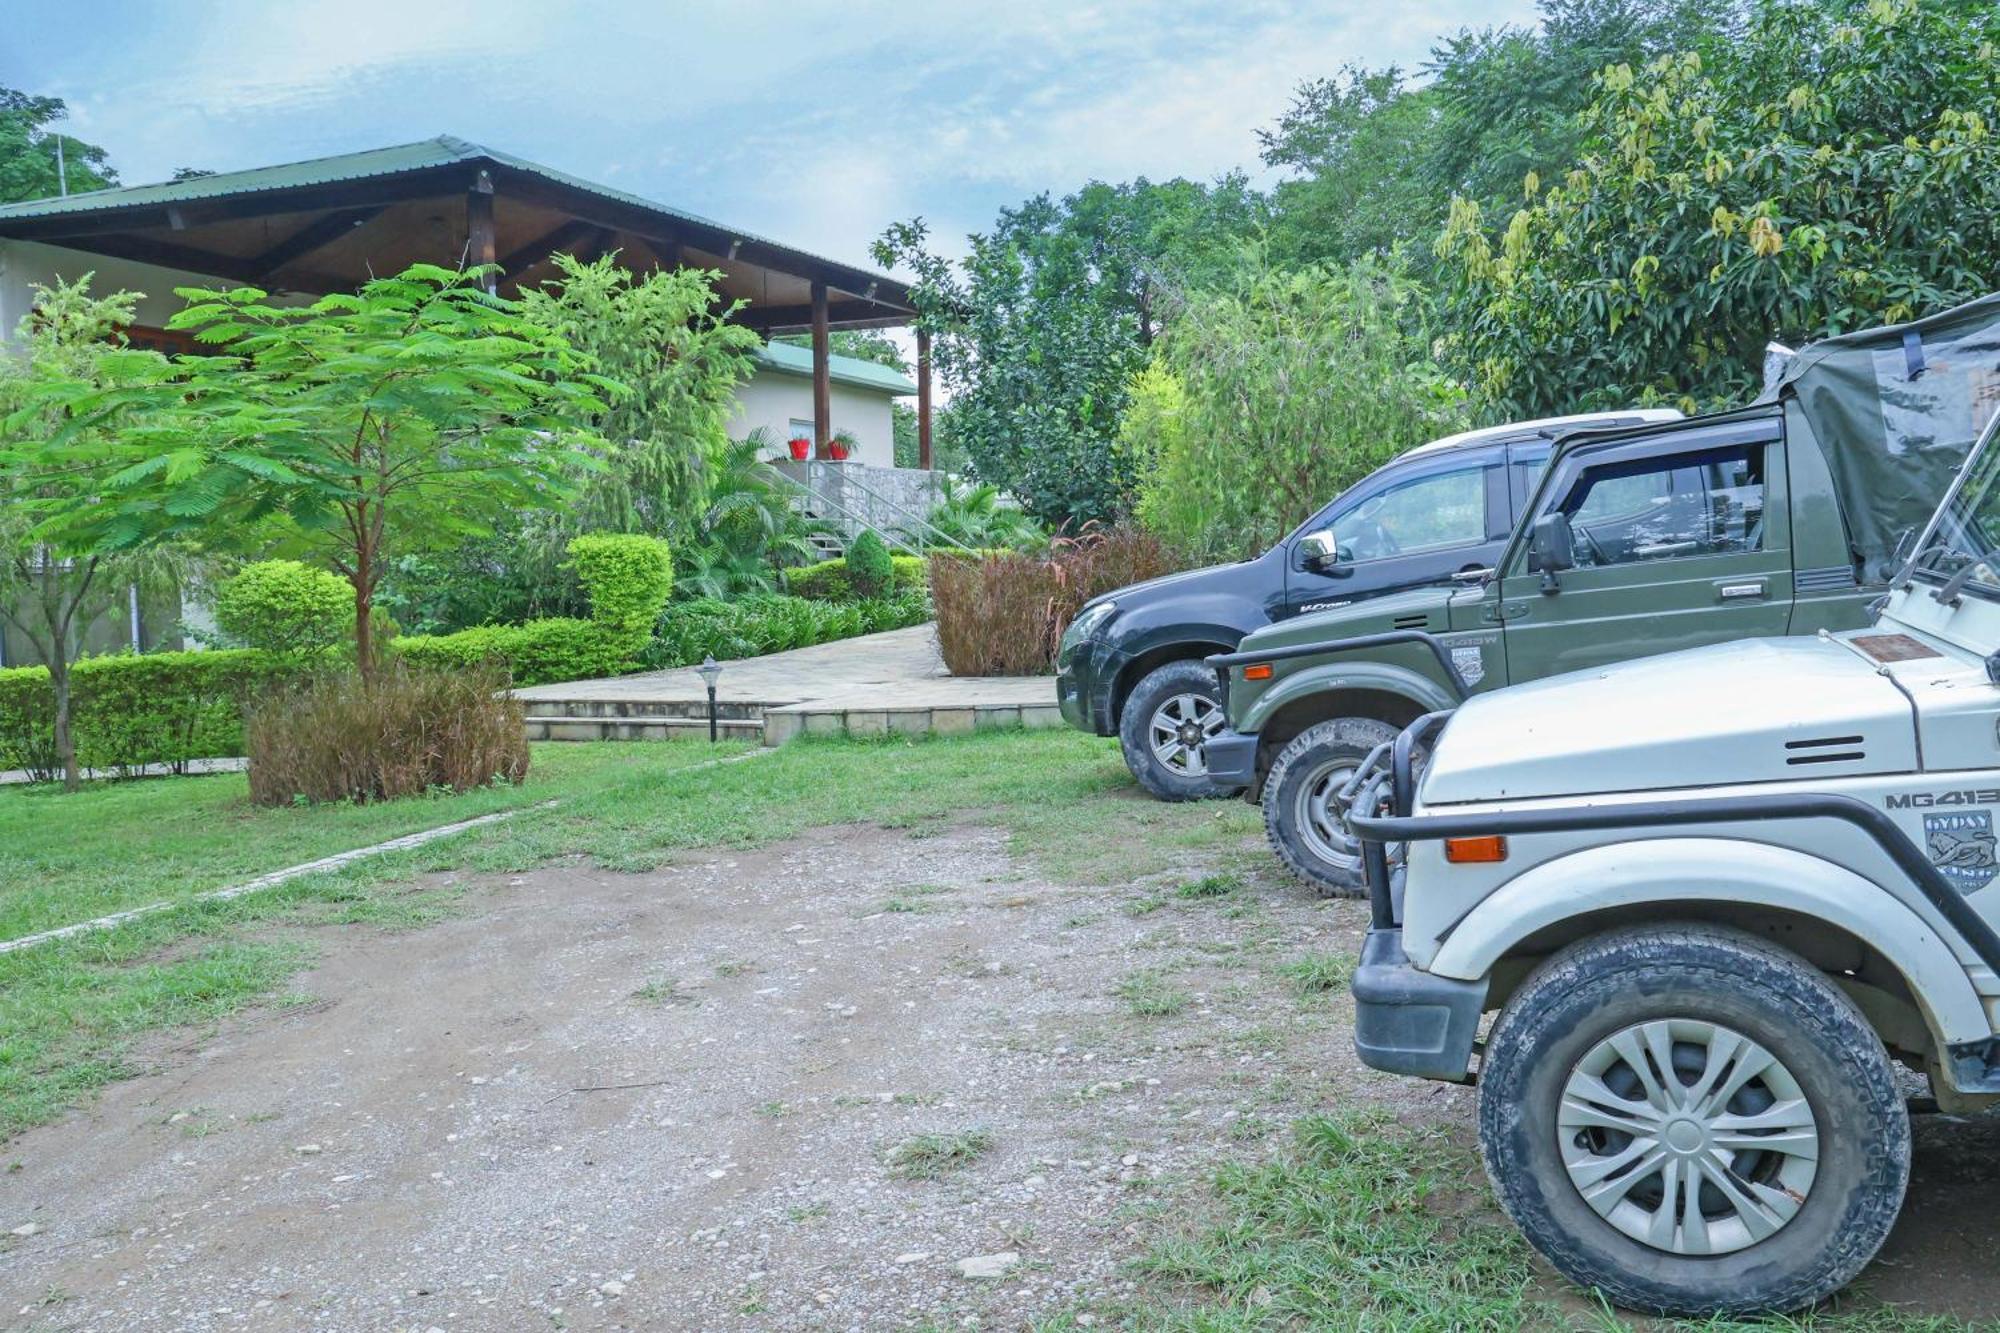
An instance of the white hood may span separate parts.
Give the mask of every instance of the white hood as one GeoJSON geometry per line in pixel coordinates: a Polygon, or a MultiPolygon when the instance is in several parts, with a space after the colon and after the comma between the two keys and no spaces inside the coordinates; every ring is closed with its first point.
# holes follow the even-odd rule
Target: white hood
{"type": "Polygon", "coordinates": [[[1420,789],[1424,805],[1665,789],[1917,771],[1913,709],[1905,696],[1854,650],[1828,639],[1790,638],[1740,641],[1576,672],[1474,697],[1455,713],[1440,737],[1420,789]]]}

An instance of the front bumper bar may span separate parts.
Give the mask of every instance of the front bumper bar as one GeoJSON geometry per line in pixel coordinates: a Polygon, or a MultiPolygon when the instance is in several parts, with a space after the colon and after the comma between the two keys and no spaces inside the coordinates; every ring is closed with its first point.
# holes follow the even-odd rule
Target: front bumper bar
{"type": "Polygon", "coordinates": [[[1355,1046],[1361,1061],[1372,1068],[1396,1074],[1453,1082],[1469,1082],[1471,1059],[1489,985],[1488,980],[1464,981],[1432,975],[1415,967],[1404,953],[1401,929],[1370,929],[1350,988],[1356,1005],[1355,1046]]]}
{"type": "Polygon", "coordinates": [[[1254,784],[1259,738],[1256,734],[1247,734],[1225,729],[1203,742],[1202,751],[1210,779],[1227,786],[1249,788],[1254,784]]]}

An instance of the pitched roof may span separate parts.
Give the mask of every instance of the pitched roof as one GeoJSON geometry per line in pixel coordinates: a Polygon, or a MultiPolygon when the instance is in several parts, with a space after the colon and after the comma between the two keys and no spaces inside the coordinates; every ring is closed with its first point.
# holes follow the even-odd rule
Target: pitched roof
{"type": "MultiPolygon", "coordinates": [[[[855,357],[832,355],[829,359],[829,378],[835,381],[896,396],[906,396],[917,393],[917,385],[892,367],[855,357]]],[[[812,356],[809,348],[793,344],[772,342],[764,344],[756,354],[760,366],[776,372],[810,377],[812,373],[812,356]]]]}
{"type": "Polygon", "coordinates": [[[349,182],[375,181],[479,163],[601,199],[626,209],[640,210],[713,235],[734,253],[731,242],[799,262],[805,268],[821,270],[841,289],[905,306],[909,298],[904,283],[879,272],[812,254],[720,222],[448,135],[442,135],[414,143],[148,185],[115,187],[66,196],[0,205],[0,234],[40,235],[46,228],[15,231],[7,225],[83,218],[116,211],[162,209],[219,199],[306,190],[349,182]]]}

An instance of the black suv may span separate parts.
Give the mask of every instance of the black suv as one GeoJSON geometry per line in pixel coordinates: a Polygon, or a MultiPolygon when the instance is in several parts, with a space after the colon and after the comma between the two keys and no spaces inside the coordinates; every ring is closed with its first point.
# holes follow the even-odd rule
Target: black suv
{"type": "Polygon", "coordinates": [[[1244,634],[1273,622],[1415,587],[1485,577],[1510,534],[1556,437],[1581,429],[1606,429],[1677,418],[1671,409],[1636,409],[1521,422],[1447,437],[1411,450],[1352,486],[1265,554],[1239,563],[1191,571],[1117,590],[1085,605],[1063,636],[1058,656],[1057,701],[1070,725],[1101,735],[1119,735],[1127,764],[1140,783],[1161,799],[1184,800],[1230,795],[1237,790],[1209,778],[1202,744],[1224,726],[1216,677],[1201,659],[1235,649],[1244,634]]]}

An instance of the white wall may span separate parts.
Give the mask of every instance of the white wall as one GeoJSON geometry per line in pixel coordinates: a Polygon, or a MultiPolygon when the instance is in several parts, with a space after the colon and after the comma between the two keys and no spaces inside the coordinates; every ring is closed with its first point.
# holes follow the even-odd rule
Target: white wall
{"type": "MultiPolygon", "coordinates": [[[[33,305],[35,284],[51,285],[57,277],[69,282],[92,273],[91,292],[99,297],[122,291],[137,291],[145,296],[137,308],[137,323],[150,327],[162,327],[187,303],[174,293],[177,287],[223,288],[239,285],[226,279],[26,241],[0,241],[0,341],[12,341],[19,324],[33,305]]],[[[273,298],[284,305],[308,298],[273,298]]]]}
{"type": "MultiPolygon", "coordinates": [[[[781,451],[792,434],[790,422],[813,420],[812,383],[810,378],[761,368],[738,391],[739,406],[728,432],[738,439],[760,426],[766,429],[776,449],[781,451]]],[[[835,431],[844,429],[854,436],[859,446],[851,458],[872,467],[894,467],[891,396],[834,381],[831,386],[831,425],[835,431]]]]}

